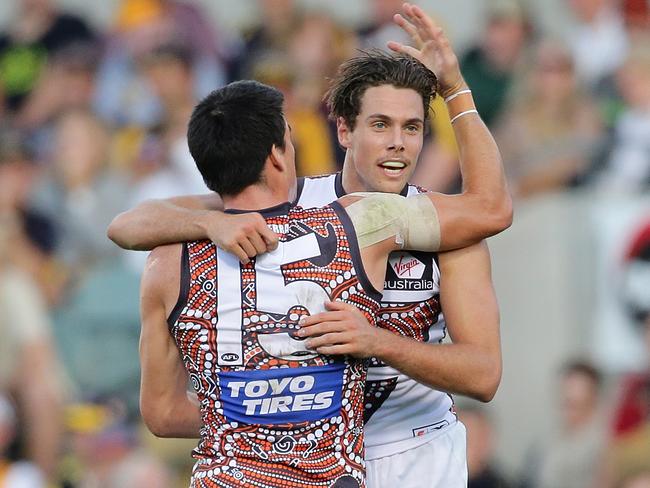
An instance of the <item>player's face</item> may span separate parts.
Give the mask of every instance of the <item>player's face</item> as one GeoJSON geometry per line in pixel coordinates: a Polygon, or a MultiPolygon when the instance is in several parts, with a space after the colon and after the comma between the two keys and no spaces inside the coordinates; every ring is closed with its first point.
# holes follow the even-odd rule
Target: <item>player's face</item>
{"type": "Polygon", "coordinates": [[[367,89],[362,97],[361,110],[357,117],[354,130],[350,131],[344,122],[339,122],[339,141],[347,150],[343,173],[343,182],[346,192],[365,191],[376,191],[398,193],[404,188],[412,174],[423,144],[424,120],[424,111],[421,96],[413,89],[397,88],[391,85],[382,85],[367,89]]]}

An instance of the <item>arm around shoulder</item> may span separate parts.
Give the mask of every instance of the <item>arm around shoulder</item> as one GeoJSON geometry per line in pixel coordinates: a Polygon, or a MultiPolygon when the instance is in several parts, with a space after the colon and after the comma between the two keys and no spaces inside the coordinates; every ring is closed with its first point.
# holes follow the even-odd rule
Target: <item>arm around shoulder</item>
{"type": "Polygon", "coordinates": [[[150,250],[155,247],[178,242],[208,238],[206,228],[208,219],[214,214],[213,210],[221,210],[223,206],[220,197],[215,194],[176,197],[166,200],[147,200],[135,207],[116,216],[108,227],[107,236],[120,247],[129,250],[150,250]]]}

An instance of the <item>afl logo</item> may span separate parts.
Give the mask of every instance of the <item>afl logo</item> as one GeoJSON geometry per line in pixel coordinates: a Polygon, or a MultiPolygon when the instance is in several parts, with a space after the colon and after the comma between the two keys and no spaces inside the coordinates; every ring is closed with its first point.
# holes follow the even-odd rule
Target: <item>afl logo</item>
{"type": "Polygon", "coordinates": [[[239,355],[235,353],[225,353],[221,355],[221,357],[222,361],[227,362],[239,361],[239,355]]]}

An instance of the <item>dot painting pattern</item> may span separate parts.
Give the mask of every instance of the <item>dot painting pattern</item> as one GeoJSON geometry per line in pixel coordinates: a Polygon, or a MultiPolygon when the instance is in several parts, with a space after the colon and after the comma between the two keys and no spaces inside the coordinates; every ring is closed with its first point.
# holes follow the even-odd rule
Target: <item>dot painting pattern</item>
{"type": "MultiPolygon", "coordinates": [[[[300,488],[315,487],[364,487],[363,434],[364,386],[366,371],[364,362],[356,359],[313,354],[289,359],[271,355],[261,346],[259,335],[294,331],[301,317],[310,313],[303,305],[295,305],[284,314],[270,313],[256,309],[258,294],[265,291],[257,289],[255,262],[240,266],[241,293],[242,364],[236,366],[218,365],[217,346],[219,339],[217,305],[221,298],[216,248],[210,241],[188,243],[190,286],[186,305],[170,329],[180,350],[192,384],[198,395],[204,427],[201,433],[201,441],[193,453],[197,461],[193,471],[191,487],[219,487],[300,488]],[[281,368],[291,369],[334,365],[343,365],[340,409],[332,417],[271,425],[239,422],[228,418],[224,410],[224,389],[220,382],[223,373],[272,371],[281,368]]],[[[307,280],[319,284],[333,301],[339,299],[357,306],[373,325],[379,312],[379,302],[365,293],[361,285],[353,262],[351,245],[342,223],[333,208],[305,209],[291,206],[286,213],[266,217],[268,223],[280,236],[280,242],[292,240],[310,230],[322,238],[335,236],[330,262],[324,263],[322,257],[300,260],[280,266],[285,284],[307,280]]]]}

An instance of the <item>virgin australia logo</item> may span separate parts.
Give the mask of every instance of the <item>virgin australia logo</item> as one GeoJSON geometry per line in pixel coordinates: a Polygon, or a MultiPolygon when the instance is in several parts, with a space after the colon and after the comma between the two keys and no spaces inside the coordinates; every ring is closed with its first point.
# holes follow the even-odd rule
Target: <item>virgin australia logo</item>
{"type": "Polygon", "coordinates": [[[398,278],[417,279],[421,279],[427,266],[419,260],[408,253],[393,253],[390,258],[389,263],[398,278]]]}

